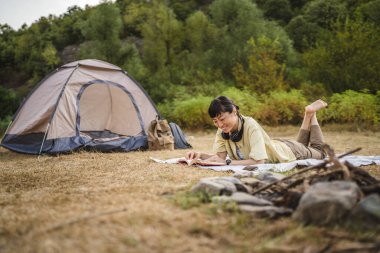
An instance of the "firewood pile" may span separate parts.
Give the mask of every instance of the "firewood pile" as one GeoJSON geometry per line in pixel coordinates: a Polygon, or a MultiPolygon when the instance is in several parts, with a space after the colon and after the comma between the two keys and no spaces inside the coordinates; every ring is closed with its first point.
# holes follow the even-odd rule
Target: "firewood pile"
{"type": "Polygon", "coordinates": [[[212,197],[212,202],[219,204],[235,202],[240,210],[251,213],[256,216],[274,218],[282,216],[289,216],[305,224],[324,225],[333,225],[349,221],[371,227],[375,224],[380,231],[380,181],[361,168],[353,166],[348,162],[341,162],[340,158],[361,150],[359,148],[336,157],[334,150],[330,146],[324,145],[329,158],[319,164],[301,169],[288,176],[267,172],[255,177],[217,177],[201,179],[192,189],[193,192],[205,192],[212,197]]]}
{"type": "Polygon", "coordinates": [[[319,164],[305,168],[291,175],[267,185],[264,186],[252,192],[251,195],[260,196],[265,199],[269,199],[277,206],[283,206],[291,208],[295,208],[298,204],[299,200],[303,193],[305,193],[310,186],[319,182],[328,182],[340,180],[355,182],[357,184],[364,195],[369,195],[372,193],[380,194],[380,181],[375,178],[363,169],[353,166],[347,161],[343,163],[338,159],[350,154],[351,154],[360,150],[360,148],[350,151],[337,157],[334,151],[327,143],[324,147],[328,155],[328,160],[319,164]]]}

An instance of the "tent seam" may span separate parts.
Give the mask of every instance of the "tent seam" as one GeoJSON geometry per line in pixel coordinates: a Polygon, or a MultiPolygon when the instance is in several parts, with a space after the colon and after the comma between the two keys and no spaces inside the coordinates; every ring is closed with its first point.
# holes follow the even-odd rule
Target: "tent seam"
{"type": "Polygon", "coordinates": [[[55,105],[54,109],[50,117],[47,128],[45,132],[44,138],[43,138],[40,151],[39,154],[40,155],[42,151],[44,142],[45,142],[47,134],[49,130],[51,123],[52,120],[55,114],[62,96],[67,85],[72,76],[77,69],[78,69],[79,65],[78,63],[71,73],[67,79],[57,99],[57,101],[55,105]]]}

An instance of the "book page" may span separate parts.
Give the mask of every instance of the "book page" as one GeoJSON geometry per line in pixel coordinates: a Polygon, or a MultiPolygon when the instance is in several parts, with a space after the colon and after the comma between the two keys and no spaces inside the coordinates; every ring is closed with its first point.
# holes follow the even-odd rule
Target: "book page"
{"type": "Polygon", "coordinates": [[[182,158],[178,160],[178,163],[182,164],[186,164],[190,166],[192,165],[209,166],[222,166],[226,165],[225,163],[221,162],[215,162],[209,161],[198,159],[188,159],[182,158]]]}

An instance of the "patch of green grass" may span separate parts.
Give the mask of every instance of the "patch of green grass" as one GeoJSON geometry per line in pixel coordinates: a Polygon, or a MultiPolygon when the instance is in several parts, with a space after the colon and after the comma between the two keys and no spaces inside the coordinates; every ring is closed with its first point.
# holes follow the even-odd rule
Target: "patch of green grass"
{"type": "Polygon", "coordinates": [[[186,210],[194,207],[198,207],[202,204],[211,202],[211,196],[205,192],[198,192],[194,193],[185,191],[187,192],[179,192],[175,194],[172,198],[172,200],[175,204],[180,206],[181,208],[186,210]]]}
{"type": "Polygon", "coordinates": [[[212,203],[209,205],[207,210],[206,211],[208,215],[212,216],[216,216],[222,213],[227,213],[230,215],[236,215],[240,214],[240,211],[236,202],[232,201],[230,202],[212,203]]]}

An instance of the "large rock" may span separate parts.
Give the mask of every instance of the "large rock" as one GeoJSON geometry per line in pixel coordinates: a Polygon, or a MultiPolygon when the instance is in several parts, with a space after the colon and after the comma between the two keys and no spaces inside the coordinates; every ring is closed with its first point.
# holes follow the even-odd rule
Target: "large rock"
{"type": "Polygon", "coordinates": [[[234,189],[228,189],[223,185],[213,181],[203,179],[193,186],[191,189],[192,192],[204,192],[212,196],[218,195],[222,195],[222,191],[223,192],[231,191],[228,193],[230,194],[234,191],[236,191],[236,188],[233,184],[234,189]]]}
{"type": "Polygon", "coordinates": [[[241,192],[235,192],[230,196],[216,196],[211,199],[215,203],[225,203],[234,202],[238,204],[248,205],[261,206],[269,206],[273,205],[273,203],[267,200],[253,196],[247,193],[241,192]]]}
{"type": "Polygon", "coordinates": [[[344,220],[361,197],[362,193],[356,183],[347,181],[334,181],[332,182],[322,182],[312,185],[301,198],[298,206],[296,210],[293,214],[293,218],[306,224],[325,225],[330,225],[338,223],[344,220]]]}
{"type": "Polygon", "coordinates": [[[380,229],[380,196],[377,194],[372,194],[362,199],[355,207],[352,211],[349,221],[352,225],[357,226],[369,228],[373,228],[380,229]]]}

